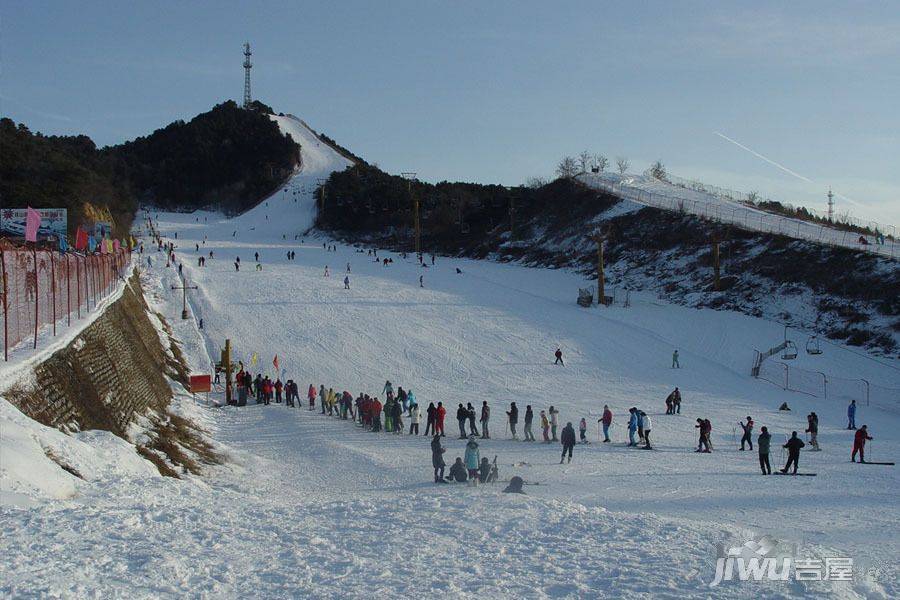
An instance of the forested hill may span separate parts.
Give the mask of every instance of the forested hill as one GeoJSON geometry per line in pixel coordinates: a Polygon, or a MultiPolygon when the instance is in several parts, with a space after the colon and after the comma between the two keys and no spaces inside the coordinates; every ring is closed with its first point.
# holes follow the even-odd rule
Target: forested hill
{"type": "Polygon", "coordinates": [[[113,220],[116,236],[127,232],[138,204],[150,204],[163,208],[182,210],[213,208],[232,214],[245,210],[276,189],[293,171],[300,161],[300,149],[268,116],[272,109],[256,102],[253,110],[240,109],[233,101],[227,101],[187,122],[177,121],[148,135],[120,145],[99,149],[88,136],[45,136],[7,118],[0,120],[0,192],[3,207],[68,208],[70,229],[99,220],[113,220]]]}
{"type": "Polygon", "coordinates": [[[232,101],[227,101],[187,122],[177,121],[148,135],[123,144],[102,149],[102,154],[114,162],[121,173],[126,175],[139,202],[169,209],[186,210],[211,207],[233,215],[245,210],[276,189],[293,171],[300,161],[300,149],[291,139],[281,133],[276,123],[269,118],[270,108],[260,103],[255,103],[255,110],[244,110],[232,101]]]}
{"type": "Polygon", "coordinates": [[[112,221],[116,224],[115,235],[123,235],[130,226],[137,203],[127,181],[117,174],[113,161],[101,154],[91,139],[84,135],[71,137],[49,136],[31,132],[24,124],[17,124],[6,117],[0,120],[0,195],[2,207],[67,208],[69,212],[69,227],[72,232],[78,224],[96,221],[112,221]]]}

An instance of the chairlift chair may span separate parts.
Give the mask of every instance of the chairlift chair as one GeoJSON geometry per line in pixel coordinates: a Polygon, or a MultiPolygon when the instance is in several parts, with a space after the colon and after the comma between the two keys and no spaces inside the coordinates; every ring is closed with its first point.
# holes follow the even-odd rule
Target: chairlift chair
{"type": "Polygon", "coordinates": [[[795,359],[798,355],[798,350],[796,344],[790,340],[786,340],[784,349],[781,358],[784,360],[790,360],[795,359]]]}
{"type": "Polygon", "coordinates": [[[822,354],[817,335],[812,335],[814,336],[809,337],[806,344],[806,352],[811,355],[818,355],[822,354]]]}

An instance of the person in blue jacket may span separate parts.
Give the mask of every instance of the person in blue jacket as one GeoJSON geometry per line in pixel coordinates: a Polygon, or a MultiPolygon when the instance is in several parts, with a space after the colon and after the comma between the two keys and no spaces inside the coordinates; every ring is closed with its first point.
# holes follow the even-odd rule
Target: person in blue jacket
{"type": "Polygon", "coordinates": [[[849,406],[847,411],[848,419],[848,430],[853,430],[857,429],[855,423],[856,405],[856,401],[852,400],[849,406]]]}
{"type": "Polygon", "coordinates": [[[407,405],[411,407],[413,405],[417,404],[416,396],[415,395],[412,391],[413,390],[408,390],[406,393],[407,405]]]}
{"type": "Polygon", "coordinates": [[[638,420],[636,408],[633,407],[629,409],[630,416],[628,426],[629,442],[628,446],[637,446],[634,436],[638,426],[638,420]]]}
{"type": "Polygon", "coordinates": [[[470,435],[469,440],[466,446],[465,455],[465,463],[468,471],[469,481],[471,485],[477,485],[478,479],[478,472],[480,460],[480,453],[479,446],[474,435],[470,435]]]}

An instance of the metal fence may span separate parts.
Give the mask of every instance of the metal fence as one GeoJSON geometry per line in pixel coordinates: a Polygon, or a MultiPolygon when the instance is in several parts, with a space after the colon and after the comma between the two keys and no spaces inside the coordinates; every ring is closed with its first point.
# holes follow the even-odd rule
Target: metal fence
{"type": "Polygon", "coordinates": [[[52,335],[56,336],[57,328],[71,325],[72,317],[79,318],[90,311],[115,290],[117,279],[124,275],[130,262],[130,251],[125,249],[105,254],[61,253],[55,250],[27,248],[0,239],[0,327],[2,331],[4,360],[9,360],[9,351],[30,339],[36,349],[42,329],[52,327],[52,335]]]}
{"type": "Polygon", "coordinates": [[[757,377],[774,384],[785,390],[798,392],[825,399],[840,399],[845,401],[856,400],[858,404],[875,405],[885,409],[900,410],[900,389],[874,384],[864,379],[843,378],[816,371],[812,371],[793,367],[783,362],[768,360],[761,363],[757,377]]]}
{"type": "MultiPolygon", "coordinates": [[[[695,215],[705,219],[737,226],[749,230],[782,235],[793,238],[809,240],[819,243],[859,250],[890,257],[900,257],[900,248],[895,231],[891,228],[888,232],[879,230],[886,235],[883,245],[874,237],[832,227],[818,223],[771,213],[758,209],[715,199],[703,200],[670,194],[660,194],[636,187],[609,182],[596,174],[584,174],[579,177],[589,186],[607,191],[619,197],[649,206],[695,215]],[[859,242],[860,236],[866,240],[865,244],[859,242]]],[[[712,194],[703,191],[707,196],[712,194]]]]}

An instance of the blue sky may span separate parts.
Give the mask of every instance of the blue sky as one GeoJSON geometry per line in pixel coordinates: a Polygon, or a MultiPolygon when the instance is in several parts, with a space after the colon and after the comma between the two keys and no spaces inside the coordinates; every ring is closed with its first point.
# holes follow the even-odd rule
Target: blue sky
{"type": "Polygon", "coordinates": [[[227,98],[241,99],[243,84],[241,44],[248,39],[254,48],[253,95],[281,111],[295,114],[389,172],[415,171],[425,180],[463,180],[517,184],[532,176],[550,176],[560,157],[584,150],[629,158],[637,171],[659,158],[676,174],[823,209],[828,185],[835,187],[839,212],[900,224],[900,3],[844,2],[386,2],[0,2],[0,113],[48,134],[86,133],[102,146],[143,135],[176,119],[188,119],[227,98]],[[796,178],[714,134],[718,131],[810,180],[796,178]]]}

